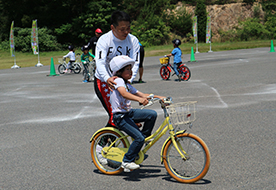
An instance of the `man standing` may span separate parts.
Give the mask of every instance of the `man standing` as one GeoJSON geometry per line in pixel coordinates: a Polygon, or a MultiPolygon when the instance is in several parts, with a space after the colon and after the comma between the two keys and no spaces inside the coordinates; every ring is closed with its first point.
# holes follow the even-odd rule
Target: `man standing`
{"type": "Polygon", "coordinates": [[[99,28],[98,27],[95,31],[95,36],[91,38],[89,43],[88,44],[88,48],[91,49],[92,49],[92,54],[95,55],[95,50],[96,44],[98,40],[102,33],[102,30],[99,28]]]}
{"type": "Polygon", "coordinates": [[[140,48],[140,56],[139,71],[139,78],[138,83],[144,83],[143,79],[142,81],[143,71],[143,66],[144,56],[145,54],[143,45],[139,42],[140,48]]]}
{"type": "Polygon", "coordinates": [[[112,72],[109,64],[112,58],[119,55],[126,55],[135,60],[135,63],[132,69],[133,74],[129,82],[132,82],[134,78],[135,78],[139,68],[139,53],[140,48],[138,39],[130,33],[130,26],[131,22],[128,14],[122,11],[116,11],[112,13],[111,20],[111,31],[101,36],[98,41],[96,47],[96,69],[94,85],[95,91],[102,104],[108,113],[109,115],[109,120],[106,126],[115,126],[113,122],[113,116],[110,101],[110,92],[114,87],[115,81],[114,83],[115,76],[112,76],[112,72]]]}

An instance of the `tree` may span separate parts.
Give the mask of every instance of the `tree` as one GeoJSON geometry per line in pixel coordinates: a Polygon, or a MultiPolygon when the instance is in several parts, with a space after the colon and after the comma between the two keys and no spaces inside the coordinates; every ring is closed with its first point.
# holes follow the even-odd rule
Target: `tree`
{"type": "Polygon", "coordinates": [[[248,5],[252,5],[251,6],[255,3],[253,2],[256,2],[256,0],[243,0],[243,4],[244,3],[248,5]]]}
{"type": "Polygon", "coordinates": [[[206,26],[207,18],[206,5],[204,4],[204,0],[198,0],[195,11],[195,16],[197,16],[198,32],[198,41],[201,42],[205,42],[206,36],[206,26]]]}
{"type": "Polygon", "coordinates": [[[58,40],[68,44],[73,43],[74,45],[81,46],[88,43],[91,37],[95,35],[94,31],[98,28],[101,28],[104,33],[110,30],[110,19],[112,12],[118,8],[118,2],[114,1],[109,1],[100,0],[96,1],[90,1],[85,5],[87,10],[83,11],[70,21],[63,24],[59,27],[54,30],[58,37],[58,40]]]}
{"type": "Polygon", "coordinates": [[[183,8],[180,8],[174,12],[171,13],[168,17],[168,24],[170,27],[172,32],[182,37],[182,38],[186,36],[188,33],[192,33],[192,15],[190,14],[186,11],[186,7],[181,7],[183,8]]]}
{"type": "Polygon", "coordinates": [[[150,0],[135,0],[137,1],[129,0],[125,0],[126,12],[129,13],[133,21],[132,23],[131,32],[138,37],[139,41],[145,46],[156,45],[164,44],[168,39],[169,35],[169,28],[166,24],[163,16],[165,11],[170,5],[170,1],[166,0],[158,0],[154,1],[150,0]]]}

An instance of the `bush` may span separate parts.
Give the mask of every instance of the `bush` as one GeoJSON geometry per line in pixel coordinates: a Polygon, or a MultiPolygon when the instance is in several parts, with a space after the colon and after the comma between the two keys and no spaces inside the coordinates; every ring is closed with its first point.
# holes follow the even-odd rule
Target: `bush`
{"type": "MultiPolygon", "coordinates": [[[[271,26],[271,30],[275,30],[273,27],[274,25],[271,25],[267,23],[267,27],[261,23],[260,23],[259,19],[255,18],[251,18],[239,23],[239,26],[236,26],[233,30],[225,31],[219,30],[219,34],[221,35],[221,40],[222,42],[231,41],[229,42],[238,41],[245,41],[261,39],[270,39],[271,32],[268,30],[268,26],[271,26]]],[[[276,27],[276,18],[275,20],[275,25],[276,27]]]]}
{"type": "Polygon", "coordinates": [[[242,28],[239,31],[238,29],[238,33],[239,35],[241,40],[246,40],[244,41],[259,39],[269,39],[270,33],[265,27],[264,25],[259,22],[259,19],[255,18],[251,19],[249,19],[241,23],[242,28]]]}
{"type": "Polygon", "coordinates": [[[238,41],[237,32],[234,28],[234,30],[224,31],[220,29],[218,32],[219,33],[221,38],[221,42],[231,42],[238,41]]]}
{"type": "Polygon", "coordinates": [[[266,30],[267,30],[269,31],[271,35],[270,34],[270,38],[275,39],[276,37],[276,18],[273,16],[269,17],[268,16],[267,20],[264,25],[266,30]]]}
{"type": "MultiPolygon", "coordinates": [[[[32,52],[31,43],[31,28],[23,28],[15,27],[14,30],[14,37],[15,49],[16,51],[27,52],[32,52]]],[[[38,37],[39,47],[39,51],[54,51],[61,50],[61,45],[57,43],[56,37],[52,35],[52,31],[47,29],[48,28],[40,28],[42,29],[38,29],[38,37]]],[[[5,49],[6,50],[10,48],[9,45],[9,39],[5,41],[1,42],[0,48],[4,50],[5,49]]]]}

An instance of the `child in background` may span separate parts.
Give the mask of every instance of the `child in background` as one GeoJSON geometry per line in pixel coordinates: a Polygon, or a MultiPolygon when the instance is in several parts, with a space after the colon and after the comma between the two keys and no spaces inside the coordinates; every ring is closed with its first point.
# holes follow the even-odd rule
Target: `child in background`
{"type": "MultiPolygon", "coordinates": [[[[148,109],[131,109],[131,100],[136,101],[143,105],[148,104],[148,98],[149,94],[145,94],[135,89],[128,81],[132,76],[132,68],[135,62],[136,61],[127,56],[122,55],[114,57],[110,62],[110,69],[113,75],[118,77],[113,81],[116,83],[115,88],[111,94],[110,99],[111,104],[112,108],[113,117],[113,121],[120,130],[122,130],[132,137],[134,140],[130,146],[128,152],[124,156],[123,161],[121,166],[125,172],[130,172],[131,170],[138,169],[140,166],[135,163],[134,161],[143,145],[146,137],[150,136],[156,120],[157,116],[156,111],[148,109]],[[144,122],[143,128],[141,131],[135,123],[139,123],[144,122]]],[[[158,96],[153,96],[162,99],[166,97],[158,96]]]]}
{"type": "Polygon", "coordinates": [[[72,45],[70,45],[68,46],[69,52],[67,55],[63,56],[63,59],[66,59],[68,57],[70,59],[68,63],[65,71],[63,72],[67,73],[68,71],[69,68],[70,70],[72,63],[76,62],[75,61],[75,57],[74,46],[72,45]]]}
{"type": "Polygon", "coordinates": [[[83,65],[84,69],[84,77],[83,82],[85,83],[89,82],[86,79],[89,70],[88,69],[88,65],[90,61],[89,62],[89,57],[92,57],[93,60],[95,57],[94,55],[89,52],[89,48],[88,45],[83,46],[81,49],[83,52],[83,54],[81,56],[81,61],[83,65]]]}
{"type": "Polygon", "coordinates": [[[182,62],[181,56],[182,54],[181,49],[178,47],[181,45],[181,41],[178,39],[176,39],[172,41],[174,48],[172,52],[170,52],[172,53],[164,56],[171,57],[169,56],[174,56],[174,70],[179,79],[180,82],[181,80],[181,76],[180,76],[178,71],[177,68],[182,62]]]}

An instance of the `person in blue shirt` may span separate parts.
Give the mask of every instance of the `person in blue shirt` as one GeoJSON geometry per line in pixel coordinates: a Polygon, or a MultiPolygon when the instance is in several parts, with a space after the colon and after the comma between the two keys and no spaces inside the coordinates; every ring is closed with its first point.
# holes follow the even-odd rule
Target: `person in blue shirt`
{"type": "Polygon", "coordinates": [[[178,39],[176,39],[172,41],[174,48],[172,52],[171,53],[171,54],[166,55],[167,57],[174,56],[174,70],[179,79],[180,82],[181,80],[181,78],[177,69],[177,68],[182,62],[181,55],[182,57],[182,52],[180,48],[178,47],[181,45],[181,41],[178,39]]]}

